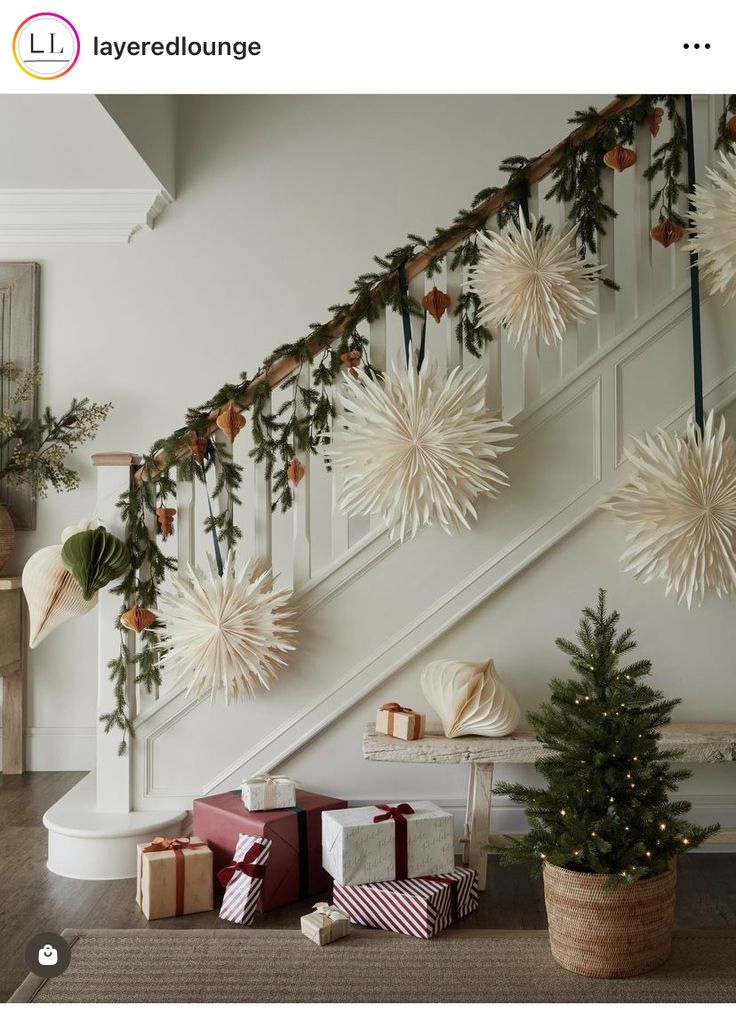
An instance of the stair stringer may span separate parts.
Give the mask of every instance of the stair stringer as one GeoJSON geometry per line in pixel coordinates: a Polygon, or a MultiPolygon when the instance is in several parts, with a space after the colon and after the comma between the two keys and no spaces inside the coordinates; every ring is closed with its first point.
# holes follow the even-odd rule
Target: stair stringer
{"type": "MultiPolygon", "coordinates": [[[[627,468],[622,456],[625,435],[658,425],[681,428],[690,407],[689,303],[682,294],[639,328],[586,366],[550,400],[522,415],[514,424],[519,434],[515,450],[503,460],[512,485],[497,501],[484,503],[476,526],[463,537],[448,538],[434,529],[424,530],[413,542],[391,549],[345,580],[332,598],[307,598],[308,608],[299,618],[300,648],[275,690],[242,710],[184,700],[182,691],[173,689],[138,725],[134,761],[136,808],[186,807],[193,797],[234,786],[246,774],[274,769],[381,683],[586,520],[622,481],[627,468]],[[640,387],[642,366],[656,387],[640,387]]],[[[710,303],[704,307],[707,406],[723,406],[736,396],[736,334],[732,315],[710,303]]]]}

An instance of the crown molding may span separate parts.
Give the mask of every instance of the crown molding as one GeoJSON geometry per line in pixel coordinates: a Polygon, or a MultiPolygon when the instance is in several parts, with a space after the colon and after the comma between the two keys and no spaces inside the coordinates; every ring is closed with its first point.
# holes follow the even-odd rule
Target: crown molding
{"type": "Polygon", "coordinates": [[[157,218],[166,206],[174,200],[165,189],[0,189],[0,245],[19,244],[125,244],[141,229],[152,229],[157,218]]]}

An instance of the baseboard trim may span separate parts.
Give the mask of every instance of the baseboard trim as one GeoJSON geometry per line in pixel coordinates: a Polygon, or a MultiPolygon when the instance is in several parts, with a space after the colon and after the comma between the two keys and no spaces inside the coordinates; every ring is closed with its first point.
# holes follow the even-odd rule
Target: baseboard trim
{"type": "MultiPolygon", "coordinates": [[[[94,770],[95,764],[96,730],[94,726],[71,726],[67,727],[30,727],[25,730],[25,769],[30,772],[82,771],[94,770]]],[[[2,728],[0,728],[0,751],[2,747],[2,728]]]]}

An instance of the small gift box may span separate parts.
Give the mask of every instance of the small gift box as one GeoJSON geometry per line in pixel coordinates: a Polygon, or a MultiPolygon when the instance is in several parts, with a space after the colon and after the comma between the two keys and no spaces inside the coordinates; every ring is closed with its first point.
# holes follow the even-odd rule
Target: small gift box
{"type": "Polygon", "coordinates": [[[416,802],[411,805],[404,803],[396,805],[386,804],[322,812],[322,860],[324,868],[341,884],[361,884],[450,872],[454,866],[454,830],[452,816],[430,802],[416,802]]]}
{"type": "Polygon", "coordinates": [[[152,920],[160,918],[207,911],[213,909],[213,856],[206,844],[193,836],[176,838],[157,837],[149,844],[140,844],[137,848],[137,902],[147,919],[152,920]]]}
{"type": "Polygon", "coordinates": [[[403,706],[396,702],[390,702],[381,706],[377,711],[376,732],[409,741],[422,738],[425,733],[425,715],[403,706]]]}
{"type": "Polygon", "coordinates": [[[195,800],[193,806],[194,828],[213,850],[215,871],[219,870],[231,863],[241,833],[264,837],[273,842],[265,881],[262,888],[257,911],[268,911],[307,897],[314,898],[330,887],[330,877],[322,867],[321,817],[324,810],[347,807],[345,801],[297,789],[295,806],[291,808],[252,812],[245,808],[239,791],[218,794],[195,800]]]}
{"type": "Polygon", "coordinates": [[[334,885],[335,906],[342,908],[355,923],[375,928],[384,929],[424,939],[430,938],[478,908],[478,877],[474,870],[458,866],[444,875],[424,876],[411,879],[354,886],[334,885]]]}
{"type": "Polygon", "coordinates": [[[301,932],[319,946],[331,943],[349,934],[350,930],[350,921],[347,913],[336,906],[331,906],[325,902],[319,902],[314,905],[314,911],[301,917],[301,932]]]}
{"type": "Polygon", "coordinates": [[[261,774],[242,781],[242,799],[245,806],[249,811],[263,811],[294,807],[296,803],[296,790],[294,781],[285,776],[272,776],[268,774],[261,774]]]}
{"type": "Polygon", "coordinates": [[[225,889],[219,917],[224,920],[248,925],[252,923],[266,872],[266,864],[271,848],[270,839],[241,834],[231,864],[218,872],[217,879],[225,889]]]}

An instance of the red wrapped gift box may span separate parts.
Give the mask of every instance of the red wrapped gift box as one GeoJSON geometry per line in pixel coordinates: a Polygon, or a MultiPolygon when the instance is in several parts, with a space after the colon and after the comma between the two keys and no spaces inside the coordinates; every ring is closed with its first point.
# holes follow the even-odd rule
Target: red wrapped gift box
{"type": "Polygon", "coordinates": [[[331,878],[322,867],[321,815],[323,811],[347,807],[348,802],[297,789],[295,808],[250,812],[244,806],[239,792],[225,793],[195,800],[193,805],[194,831],[213,851],[215,873],[230,864],[241,833],[271,839],[272,844],[263,886],[257,907],[257,911],[268,911],[324,891],[331,884],[331,878]]]}

